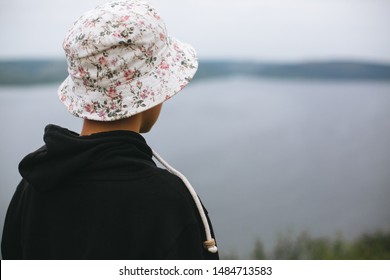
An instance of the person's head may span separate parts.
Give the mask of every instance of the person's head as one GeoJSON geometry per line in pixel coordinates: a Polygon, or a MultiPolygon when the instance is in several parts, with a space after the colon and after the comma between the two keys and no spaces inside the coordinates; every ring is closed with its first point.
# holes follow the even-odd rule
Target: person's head
{"type": "Polygon", "coordinates": [[[60,100],[73,115],[90,121],[105,122],[113,124],[120,120],[143,118],[141,131],[148,132],[156,120],[161,109],[161,104],[183,89],[194,76],[198,66],[196,54],[192,47],[168,36],[164,23],[158,13],[149,3],[139,0],[120,0],[109,2],[85,13],[73,25],[66,36],[63,44],[67,58],[69,75],[59,88],[58,93],[60,100]]]}
{"type": "Polygon", "coordinates": [[[150,131],[157,120],[159,116],[162,106],[162,102],[154,107],[130,117],[125,118],[113,121],[106,122],[102,121],[97,121],[85,119],[81,133],[82,136],[90,135],[99,132],[106,132],[116,130],[127,130],[136,132],[141,133],[146,133],[150,131]]]}

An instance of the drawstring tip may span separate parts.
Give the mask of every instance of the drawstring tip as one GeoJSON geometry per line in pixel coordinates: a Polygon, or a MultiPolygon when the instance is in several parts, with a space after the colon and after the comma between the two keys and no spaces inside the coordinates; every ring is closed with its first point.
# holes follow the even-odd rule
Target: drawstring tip
{"type": "Polygon", "coordinates": [[[218,248],[216,246],[215,240],[213,239],[209,240],[208,240],[204,242],[204,246],[208,251],[212,253],[216,253],[218,252],[218,248]]]}
{"type": "Polygon", "coordinates": [[[209,252],[214,253],[214,254],[218,252],[218,248],[216,246],[212,246],[214,247],[208,248],[208,250],[209,252]]]}

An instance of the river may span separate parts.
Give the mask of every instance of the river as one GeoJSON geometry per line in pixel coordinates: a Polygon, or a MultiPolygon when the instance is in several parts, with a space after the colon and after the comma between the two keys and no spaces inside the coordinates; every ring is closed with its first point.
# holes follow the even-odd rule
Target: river
{"type": "MultiPolygon", "coordinates": [[[[358,81],[350,82],[256,79],[237,77],[195,82],[165,104],[158,122],[149,134],[144,135],[150,145],[171,164],[186,175],[198,192],[212,219],[222,255],[234,253],[243,258],[247,258],[256,239],[261,239],[268,250],[275,244],[278,234],[288,231],[299,233],[306,230],[316,237],[331,237],[340,232],[346,238],[353,238],[364,232],[390,228],[390,83],[358,81]]],[[[46,124],[54,123],[79,132],[82,122],[66,112],[56,95],[56,85],[29,87],[0,87],[0,111],[2,136],[0,165],[1,175],[0,222],[2,227],[7,206],[20,177],[17,171],[17,165],[24,155],[42,145],[42,133],[46,124]]]]}

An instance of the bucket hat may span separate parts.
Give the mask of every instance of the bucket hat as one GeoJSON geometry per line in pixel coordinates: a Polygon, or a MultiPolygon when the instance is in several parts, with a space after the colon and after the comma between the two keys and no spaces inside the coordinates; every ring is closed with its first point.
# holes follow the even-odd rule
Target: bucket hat
{"type": "Polygon", "coordinates": [[[60,99],[70,113],[81,118],[100,121],[112,121],[132,116],[155,106],[170,98],[185,87],[196,73],[198,65],[195,51],[191,46],[169,36],[164,23],[157,11],[148,2],[137,0],[110,1],[89,11],[84,14],[75,22],[66,35],[63,45],[66,55],[69,75],[59,88],[58,93],[60,99]]]}

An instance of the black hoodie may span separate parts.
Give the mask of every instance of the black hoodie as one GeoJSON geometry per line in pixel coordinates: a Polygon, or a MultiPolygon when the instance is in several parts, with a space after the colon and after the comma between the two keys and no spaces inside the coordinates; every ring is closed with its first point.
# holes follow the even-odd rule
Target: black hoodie
{"type": "Polygon", "coordinates": [[[165,170],[157,167],[152,159],[152,152],[141,135],[130,131],[116,131],[83,136],[57,126],[51,125],[46,127],[44,138],[45,146],[25,157],[18,167],[23,178],[18,186],[9,206],[5,222],[2,241],[2,253],[4,259],[218,259],[218,254],[213,254],[204,249],[202,242],[206,239],[202,222],[192,197],[181,179],[165,170]]]}

